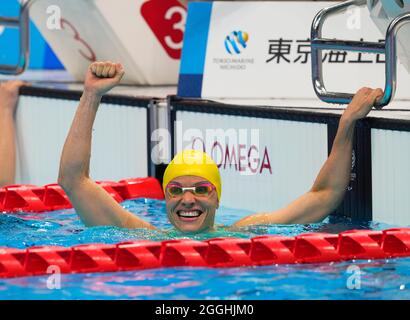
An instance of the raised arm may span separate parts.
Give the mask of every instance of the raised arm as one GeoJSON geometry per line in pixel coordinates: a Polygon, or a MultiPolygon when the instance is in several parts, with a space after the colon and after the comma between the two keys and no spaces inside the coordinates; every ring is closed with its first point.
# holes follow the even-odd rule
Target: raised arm
{"type": "Polygon", "coordinates": [[[239,227],[261,224],[273,224],[302,223],[300,224],[319,222],[339,206],[343,199],[350,179],[351,165],[351,158],[354,132],[356,121],[366,116],[370,111],[375,101],[383,95],[382,89],[361,88],[356,94],[341,117],[337,133],[332,148],[330,155],[322,167],[316,179],[312,188],[308,192],[297,199],[284,208],[274,212],[268,213],[261,213],[248,216],[235,223],[234,226],[239,227]]]}
{"type": "Polygon", "coordinates": [[[19,93],[19,88],[26,83],[22,81],[8,81],[10,82],[0,83],[0,187],[15,184],[16,151],[15,140],[15,123],[14,119],[19,93]]]}
{"type": "Polygon", "coordinates": [[[155,229],[152,225],[142,220],[124,209],[100,186],[90,179],[89,174],[89,168],[91,152],[92,130],[93,125],[102,96],[119,83],[124,74],[122,65],[109,62],[95,62],[88,68],[85,81],[85,86],[83,94],[65,143],[62,154],[60,164],[59,179],[58,181],[67,194],[81,219],[87,226],[106,225],[110,225],[128,228],[144,228],[155,229]]]}

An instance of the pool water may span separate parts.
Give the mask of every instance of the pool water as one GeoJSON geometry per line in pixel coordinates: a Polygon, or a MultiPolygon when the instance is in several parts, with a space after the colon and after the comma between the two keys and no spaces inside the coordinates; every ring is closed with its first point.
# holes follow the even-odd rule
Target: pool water
{"type": "MultiPolygon", "coordinates": [[[[225,268],[196,268],[182,267],[109,273],[75,274],[62,275],[57,286],[50,286],[50,275],[9,279],[0,279],[0,299],[207,299],[380,299],[410,299],[410,258],[297,265],[276,265],[259,267],[225,268]]],[[[353,222],[345,218],[330,218],[321,223],[306,225],[282,225],[260,226],[243,229],[238,232],[229,232],[220,228],[213,232],[188,236],[173,230],[166,217],[164,201],[140,199],[122,202],[123,207],[167,232],[122,229],[114,227],[100,227],[86,228],[72,209],[39,214],[0,214],[0,247],[23,248],[40,245],[70,246],[87,243],[115,243],[123,241],[142,239],[157,240],[188,238],[199,240],[225,236],[248,238],[266,234],[275,234],[293,236],[303,233],[316,232],[338,233],[349,229],[366,229],[381,230],[395,226],[374,222],[353,222]]],[[[217,224],[229,225],[252,212],[221,207],[218,211],[216,220],[217,224]]]]}

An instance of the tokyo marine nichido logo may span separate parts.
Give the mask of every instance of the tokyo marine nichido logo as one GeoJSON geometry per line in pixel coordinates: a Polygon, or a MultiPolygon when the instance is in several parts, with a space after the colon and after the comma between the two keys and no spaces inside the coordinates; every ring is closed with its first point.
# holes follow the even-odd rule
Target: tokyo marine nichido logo
{"type": "Polygon", "coordinates": [[[249,37],[248,33],[241,31],[233,31],[226,37],[224,42],[227,52],[232,55],[235,54],[240,54],[247,46],[247,42],[249,38],[249,37]]]}
{"type": "Polygon", "coordinates": [[[217,56],[212,58],[212,63],[219,66],[220,70],[245,70],[249,66],[254,64],[254,58],[250,56],[250,52],[243,52],[248,45],[249,36],[247,32],[241,31],[234,31],[224,38],[224,44],[225,50],[223,50],[224,54],[221,56],[217,56]]]}

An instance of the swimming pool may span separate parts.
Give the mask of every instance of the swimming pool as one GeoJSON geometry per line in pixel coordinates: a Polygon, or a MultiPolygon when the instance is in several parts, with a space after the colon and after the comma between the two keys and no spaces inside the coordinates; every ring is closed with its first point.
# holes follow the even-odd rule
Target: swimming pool
{"type": "MultiPolygon", "coordinates": [[[[236,300],[259,299],[410,299],[410,258],[397,259],[297,265],[277,265],[258,267],[226,268],[190,268],[186,267],[107,273],[77,274],[66,274],[61,276],[60,288],[49,289],[48,282],[50,276],[42,276],[7,279],[0,279],[0,299],[206,299],[231,299],[236,300]]],[[[0,214],[0,247],[23,248],[40,245],[70,246],[87,243],[117,243],[123,241],[141,239],[158,240],[188,238],[188,236],[172,230],[165,214],[165,201],[139,199],[122,202],[122,206],[160,228],[171,231],[165,233],[142,230],[129,230],[112,227],[100,227],[86,228],[77,217],[73,209],[39,214],[0,214]]],[[[338,233],[342,231],[354,229],[365,229],[382,230],[393,226],[375,222],[353,222],[345,218],[331,218],[318,224],[302,225],[280,225],[252,227],[239,232],[229,232],[219,229],[215,232],[189,236],[194,239],[201,240],[223,236],[250,238],[258,235],[275,234],[290,236],[311,232],[321,232],[338,233]]],[[[250,212],[222,207],[218,211],[216,222],[227,226],[250,212]]]]}

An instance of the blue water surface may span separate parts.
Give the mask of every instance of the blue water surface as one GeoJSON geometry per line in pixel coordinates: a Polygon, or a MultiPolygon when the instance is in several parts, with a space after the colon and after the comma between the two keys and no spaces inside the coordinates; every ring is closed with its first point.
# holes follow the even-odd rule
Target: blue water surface
{"type": "MultiPolygon", "coordinates": [[[[192,268],[184,267],[109,273],[77,274],[62,275],[59,284],[50,286],[50,275],[9,279],[0,279],[0,299],[207,299],[231,299],[235,300],[260,299],[410,299],[410,258],[397,259],[297,265],[276,265],[259,267],[225,268],[192,268]]],[[[346,218],[330,218],[321,223],[305,225],[277,225],[250,227],[236,232],[229,232],[220,228],[215,232],[187,236],[174,230],[167,220],[164,201],[139,199],[122,202],[122,206],[165,232],[142,230],[131,230],[105,226],[101,227],[86,228],[72,209],[39,214],[0,214],[0,247],[23,248],[40,245],[70,246],[87,243],[115,243],[123,241],[142,239],[157,240],[188,238],[200,240],[223,236],[248,238],[265,234],[276,234],[290,236],[311,232],[324,232],[335,233],[352,229],[369,229],[380,230],[395,226],[373,222],[353,222],[346,218]]],[[[218,211],[216,223],[226,225],[230,225],[250,212],[222,207],[218,211]]]]}

